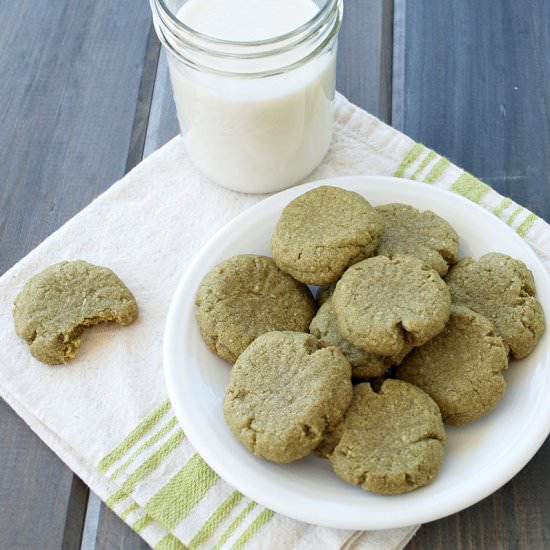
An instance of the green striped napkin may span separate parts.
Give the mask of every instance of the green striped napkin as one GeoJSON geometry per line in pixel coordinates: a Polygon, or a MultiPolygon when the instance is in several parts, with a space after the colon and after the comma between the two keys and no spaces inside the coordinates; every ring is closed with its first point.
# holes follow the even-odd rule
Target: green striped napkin
{"type": "MultiPolygon", "coordinates": [[[[256,504],[221,480],[204,462],[185,437],[166,398],[162,372],[161,345],[164,322],[175,286],[195,252],[218,228],[263,197],[235,193],[216,186],[197,173],[187,157],[181,138],[176,138],[148,158],[0,278],[0,302],[10,305],[26,279],[54,261],[79,258],[111,267],[133,291],[140,306],[140,320],[127,328],[99,326],[87,332],[78,357],[67,367],[47,367],[32,359],[25,344],[15,335],[9,306],[0,309],[0,394],[32,428],[122,519],[156,549],[211,548],[356,548],[393,550],[405,546],[417,527],[365,533],[324,528],[296,522],[256,504]]],[[[550,229],[542,220],[436,154],[337,96],[335,132],[332,146],[325,159],[309,180],[347,175],[366,174],[394,175],[418,180],[459,193],[491,211],[524,236],[550,268],[550,229]]]]}

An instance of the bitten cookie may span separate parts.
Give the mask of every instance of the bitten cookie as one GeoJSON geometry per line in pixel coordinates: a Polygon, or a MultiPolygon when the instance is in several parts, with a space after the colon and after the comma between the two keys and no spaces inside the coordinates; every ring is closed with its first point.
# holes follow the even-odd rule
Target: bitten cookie
{"type": "Polygon", "coordinates": [[[462,260],[452,268],[446,278],[454,303],[468,307],[486,317],[493,323],[496,332],[509,347],[512,356],[519,359],[528,355],[534,348],[544,331],[545,327],[544,311],[535,296],[536,291],[533,275],[524,263],[501,253],[489,253],[476,260],[469,258],[462,260]]]}
{"type": "Polygon", "coordinates": [[[408,255],[418,258],[438,272],[442,276],[446,274],[450,265],[455,264],[458,260],[458,250],[459,244],[458,235],[448,222],[428,209],[422,212],[410,205],[395,203],[378,206],[376,210],[381,214],[384,221],[384,229],[377,250],[377,254],[392,258],[402,255],[408,255]]]}
{"type": "Polygon", "coordinates": [[[310,324],[309,331],[325,345],[338,347],[346,357],[352,366],[352,373],[354,377],[366,379],[382,376],[391,366],[399,364],[411,347],[407,346],[399,355],[393,356],[380,356],[361,349],[357,348],[343,338],[340,333],[337,327],[331,302],[332,301],[330,297],[320,308],[310,324]]]}
{"type": "Polygon", "coordinates": [[[203,339],[212,351],[231,363],[235,362],[237,358],[256,337],[267,332],[281,330],[306,332],[316,309],[316,305],[308,288],[280,270],[269,257],[254,255],[238,255],[223,261],[203,278],[196,295],[196,316],[203,339]]]}
{"type": "Polygon", "coordinates": [[[336,281],[340,277],[347,267],[372,255],[378,244],[383,228],[382,218],[364,197],[354,192],[331,186],[321,186],[305,193],[292,201],[285,207],[277,224],[272,239],[272,251],[273,259],[281,269],[306,284],[323,285],[336,281]]]}
{"type": "Polygon", "coordinates": [[[76,354],[81,342],[80,337],[86,327],[109,321],[113,321],[123,325],[131,324],[138,316],[138,308],[134,297],[121,280],[108,268],[94,265],[81,260],[63,262],[50,266],[28,280],[15,300],[13,314],[17,334],[29,344],[32,355],[42,362],[52,365],[67,363],[76,354]]]}
{"type": "Polygon", "coordinates": [[[381,494],[398,494],[407,492],[432,482],[439,472],[444,458],[445,432],[439,409],[433,400],[419,388],[405,382],[389,379],[384,382],[379,392],[375,392],[367,382],[355,386],[352,402],[344,418],[337,445],[328,457],[337,475],[346,481],[365,490],[381,494]]]}
{"type": "Polygon", "coordinates": [[[462,425],[476,420],[494,408],[503,397],[506,385],[502,372],[508,365],[507,349],[501,338],[495,335],[492,323],[484,317],[463,306],[454,306],[449,321],[442,332],[423,346],[412,351],[397,370],[397,377],[420,388],[430,395],[438,405],[445,422],[455,425],[462,425]]]}
{"type": "Polygon", "coordinates": [[[449,318],[451,306],[451,300],[448,288],[437,272],[429,268],[419,260],[406,256],[390,259],[381,255],[363,261],[349,268],[337,284],[333,295],[332,302],[338,329],[344,338],[356,347],[376,354],[388,356],[402,354],[407,345],[420,346],[440,332],[449,318]]]}
{"type": "Polygon", "coordinates": [[[226,392],[224,403],[224,414],[228,425],[244,446],[256,455],[278,463],[287,463],[307,456],[319,445],[325,431],[340,422],[352,398],[351,366],[337,347],[325,347],[312,335],[293,332],[270,332],[259,337],[240,355],[231,372],[231,380],[226,392]]]}

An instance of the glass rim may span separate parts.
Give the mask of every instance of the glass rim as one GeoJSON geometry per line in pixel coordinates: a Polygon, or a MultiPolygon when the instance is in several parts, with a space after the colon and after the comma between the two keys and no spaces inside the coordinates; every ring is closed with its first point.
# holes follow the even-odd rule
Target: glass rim
{"type": "Polygon", "coordinates": [[[190,61],[181,56],[168,41],[162,43],[166,49],[167,54],[175,57],[178,62],[182,63],[190,69],[201,71],[227,78],[243,79],[250,80],[268,77],[291,71],[298,68],[312,59],[328,46],[334,39],[335,34],[338,30],[341,22],[341,18],[339,18],[334,30],[317,45],[314,49],[301,59],[282,67],[253,72],[242,72],[228,71],[211,67],[198,63],[190,61]]]}
{"type": "Polygon", "coordinates": [[[217,38],[199,31],[181,21],[176,15],[166,4],[165,0],[151,0],[151,4],[156,4],[171,21],[179,29],[214,46],[232,46],[240,48],[251,47],[259,47],[266,46],[291,39],[302,34],[322,20],[326,13],[331,11],[334,5],[338,4],[339,0],[326,0],[323,6],[309,19],[303,24],[288,32],[265,39],[249,41],[240,41],[217,38]]]}

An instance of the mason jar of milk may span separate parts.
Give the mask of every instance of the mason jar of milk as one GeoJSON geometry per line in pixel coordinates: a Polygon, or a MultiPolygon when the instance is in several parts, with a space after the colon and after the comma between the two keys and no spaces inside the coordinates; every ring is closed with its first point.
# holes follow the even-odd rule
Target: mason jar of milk
{"type": "Polygon", "coordinates": [[[332,132],[337,36],[342,16],[342,0],[151,0],[155,29],[168,54],[168,64],[180,129],[189,155],[197,167],[212,180],[225,187],[246,193],[265,193],[284,189],[300,181],[318,165],[328,150],[332,132]]]}

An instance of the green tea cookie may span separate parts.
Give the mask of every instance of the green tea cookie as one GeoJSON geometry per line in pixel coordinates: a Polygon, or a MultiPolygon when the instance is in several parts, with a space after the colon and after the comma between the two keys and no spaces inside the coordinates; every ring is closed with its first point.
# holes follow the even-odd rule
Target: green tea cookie
{"type": "Polygon", "coordinates": [[[503,397],[506,385],[502,372],[508,365],[507,349],[501,338],[495,335],[492,323],[484,317],[463,306],[453,306],[450,319],[443,331],[423,346],[412,351],[397,370],[397,377],[415,385],[430,395],[439,406],[444,420],[449,424],[460,425],[474,421],[493,409],[503,397]]]}
{"type": "Polygon", "coordinates": [[[337,326],[342,336],[356,347],[376,354],[388,356],[402,354],[407,346],[420,346],[440,332],[449,318],[451,305],[450,293],[446,285],[437,273],[417,259],[405,256],[391,259],[380,255],[363,261],[349,268],[337,284],[332,300],[337,326]]]}
{"type": "Polygon", "coordinates": [[[384,382],[379,392],[375,392],[367,382],[354,387],[353,400],[345,416],[339,441],[329,458],[336,474],[344,480],[365,490],[381,494],[398,494],[407,492],[432,482],[440,471],[444,457],[445,432],[440,412],[435,402],[423,391],[405,382],[389,379],[384,382]]]}
{"type": "Polygon", "coordinates": [[[325,347],[312,335],[288,332],[270,332],[259,337],[240,355],[231,372],[231,380],[225,394],[224,412],[227,423],[243,445],[256,455],[278,463],[287,463],[307,456],[319,445],[325,431],[340,422],[352,398],[351,366],[337,347],[325,347]]]}
{"type": "Polygon", "coordinates": [[[17,334],[29,344],[32,355],[42,362],[52,365],[67,363],[76,353],[80,345],[80,336],[86,327],[109,321],[114,321],[122,325],[128,325],[138,317],[138,307],[132,294],[119,278],[108,268],[94,265],[81,260],[67,261],[52,265],[28,280],[15,300],[13,314],[17,334]]]}
{"type": "Polygon", "coordinates": [[[256,337],[269,331],[284,330],[306,332],[316,309],[316,305],[308,288],[280,270],[270,257],[253,255],[238,255],[223,261],[204,277],[197,292],[195,302],[197,306],[196,315],[203,339],[211,350],[232,364],[237,358],[256,337]]]}
{"type": "Polygon", "coordinates": [[[319,286],[316,293],[315,298],[318,306],[322,306],[332,295],[336,285],[336,281],[328,285],[319,286]]]}
{"type": "Polygon", "coordinates": [[[384,231],[377,249],[377,254],[392,258],[401,255],[408,255],[418,258],[434,269],[442,276],[447,273],[449,266],[457,262],[459,241],[456,232],[445,220],[429,210],[421,212],[410,205],[396,203],[375,207],[382,216],[384,221],[384,231]]]}
{"type": "Polygon", "coordinates": [[[494,324],[496,334],[500,336],[509,347],[512,356],[519,359],[528,355],[534,348],[544,331],[545,327],[544,313],[541,305],[535,297],[536,290],[533,275],[524,263],[501,253],[489,253],[476,260],[469,258],[462,260],[451,269],[446,279],[454,302],[466,306],[486,317],[494,324]]]}
{"type": "Polygon", "coordinates": [[[372,255],[378,244],[383,228],[382,218],[364,197],[356,193],[335,187],[320,186],[296,198],[285,207],[275,229],[272,239],[272,255],[278,266],[298,280],[307,284],[324,285],[337,280],[347,267],[372,255]]]}
{"type": "Polygon", "coordinates": [[[332,306],[330,297],[320,308],[311,322],[309,329],[310,333],[317,337],[324,345],[338,347],[346,357],[352,366],[352,373],[354,377],[366,379],[381,376],[387,371],[390,366],[399,364],[406,353],[411,350],[410,346],[406,346],[402,353],[396,356],[380,356],[361,349],[357,348],[343,338],[338,330],[332,306]]]}

